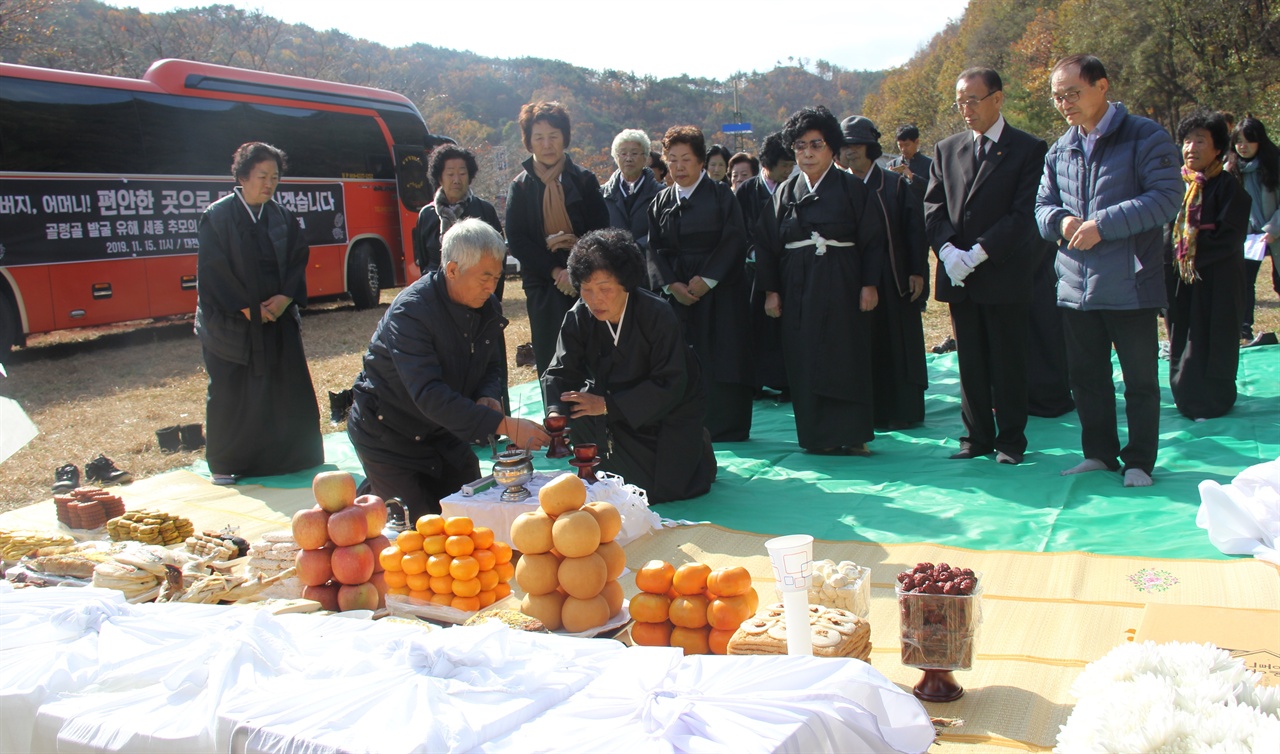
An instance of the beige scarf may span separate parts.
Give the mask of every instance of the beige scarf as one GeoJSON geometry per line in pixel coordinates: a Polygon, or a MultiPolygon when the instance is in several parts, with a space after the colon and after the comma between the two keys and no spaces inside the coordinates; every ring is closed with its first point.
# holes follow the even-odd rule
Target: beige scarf
{"type": "Polygon", "coordinates": [[[566,209],[564,191],[560,179],[567,160],[563,158],[555,164],[547,167],[535,159],[533,163],[536,176],[544,184],[543,208],[544,232],[547,238],[559,233],[565,234],[548,244],[548,250],[555,251],[570,249],[576,243],[577,239],[566,209]]]}
{"type": "Polygon", "coordinates": [[[1198,276],[1195,264],[1199,229],[1213,229],[1213,225],[1202,225],[1201,214],[1204,185],[1223,171],[1221,162],[1214,160],[1203,173],[1192,170],[1184,166],[1182,170],[1182,178],[1187,185],[1182,206],[1173,226],[1174,264],[1182,281],[1189,284],[1194,283],[1198,276]]]}

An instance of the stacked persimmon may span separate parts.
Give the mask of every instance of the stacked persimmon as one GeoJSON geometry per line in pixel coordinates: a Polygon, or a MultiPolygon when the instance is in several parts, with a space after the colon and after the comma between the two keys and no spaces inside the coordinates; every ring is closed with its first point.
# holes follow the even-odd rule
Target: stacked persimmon
{"type": "Polygon", "coordinates": [[[476,527],[468,516],[446,517],[430,513],[419,518],[414,529],[400,533],[395,542],[382,550],[379,556],[389,593],[469,612],[487,607],[512,593],[509,582],[514,574],[511,545],[495,540],[494,532],[487,527],[476,527]]]}
{"type": "Polygon", "coordinates": [[[587,489],[575,474],[563,474],[539,489],[539,509],[521,514],[512,524],[511,539],[513,546],[522,553],[515,570],[516,582],[525,593],[521,607],[523,613],[539,620],[551,631],[562,629],[574,633],[601,627],[622,609],[623,591],[617,580],[625,568],[625,551],[614,541],[622,527],[621,515],[615,506],[606,502],[586,503],[587,489]]]}
{"type": "Polygon", "coordinates": [[[754,614],[758,606],[758,597],[747,570],[739,566],[714,570],[702,563],[686,563],[677,568],[664,561],[654,559],[643,566],[636,574],[636,586],[642,591],[630,601],[630,615],[635,621],[631,629],[632,642],[637,645],[681,647],[686,654],[727,654],[727,643],[742,622],[754,614]]]}

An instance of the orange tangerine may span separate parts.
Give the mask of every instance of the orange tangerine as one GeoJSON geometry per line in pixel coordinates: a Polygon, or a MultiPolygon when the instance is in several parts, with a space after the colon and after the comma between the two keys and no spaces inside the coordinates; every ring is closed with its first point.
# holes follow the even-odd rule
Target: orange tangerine
{"type": "Polygon", "coordinates": [[[694,628],[676,626],[672,631],[669,644],[673,647],[679,647],[683,649],[685,655],[700,654],[710,654],[709,637],[710,629],[706,627],[694,628]]]}
{"type": "Polygon", "coordinates": [[[675,571],[671,564],[661,560],[650,560],[637,573],[635,581],[637,587],[642,591],[657,594],[663,594],[670,590],[675,571]]]}
{"type": "Polygon", "coordinates": [[[682,595],[671,602],[669,609],[669,619],[675,626],[693,629],[704,628],[708,623],[708,606],[709,602],[704,595],[682,595]]]}
{"type": "Polygon", "coordinates": [[[477,549],[473,551],[472,556],[476,559],[480,571],[488,571],[493,569],[496,564],[496,557],[492,551],[488,549],[477,549]]]}
{"type": "Polygon", "coordinates": [[[411,591],[426,591],[430,589],[430,582],[431,576],[424,572],[424,573],[411,574],[406,576],[406,584],[411,591]]]}
{"type": "Polygon", "coordinates": [[[441,594],[452,593],[453,577],[446,575],[445,576],[431,577],[430,587],[432,591],[441,594]]]}
{"type": "Polygon", "coordinates": [[[427,514],[420,517],[417,521],[415,526],[415,530],[424,537],[440,534],[444,532],[444,518],[438,514],[427,514]]]}
{"type": "Polygon", "coordinates": [[[479,610],[481,606],[478,596],[454,596],[451,601],[451,607],[458,610],[466,612],[473,612],[479,610]]]}
{"type": "Polygon", "coordinates": [[[445,606],[450,606],[455,596],[451,593],[432,593],[429,601],[434,604],[445,606]]]}
{"type": "Polygon", "coordinates": [[[453,558],[449,568],[449,574],[456,579],[471,579],[476,577],[479,572],[479,563],[475,558],[469,555],[465,555],[459,557],[453,558]]]}
{"type": "Polygon", "coordinates": [[[674,572],[672,586],[680,595],[695,595],[702,594],[707,587],[707,580],[711,572],[711,568],[705,564],[694,562],[683,564],[674,572]]]}
{"type": "Polygon", "coordinates": [[[630,600],[630,613],[636,621],[653,623],[664,622],[669,619],[671,600],[664,595],[641,592],[630,600]]]}
{"type": "Polygon", "coordinates": [[[407,554],[414,551],[422,550],[423,542],[423,536],[416,531],[412,530],[402,532],[397,536],[396,543],[400,550],[407,554]]]}
{"type": "Polygon", "coordinates": [[[425,538],[422,545],[422,549],[429,554],[438,554],[446,552],[446,547],[447,535],[439,534],[425,538]]]}
{"type": "Polygon", "coordinates": [[[712,654],[721,655],[727,655],[728,642],[737,629],[718,629],[712,628],[708,634],[708,640],[709,648],[712,654]]]}
{"type": "Polygon", "coordinates": [[[407,574],[400,570],[392,571],[387,569],[384,573],[384,581],[389,588],[394,588],[405,587],[407,584],[407,574]]]}
{"type": "Polygon", "coordinates": [[[495,538],[493,530],[488,527],[475,527],[470,535],[474,542],[476,549],[485,549],[491,546],[494,542],[495,538]]]}
{"type": "Polygon", "coordinates": [[[463,516],[447,517],[444,522],[444,533],[451,536],[456,535],[465,536],[471,534],[474,529],[473,521],[469,517],[463,516]]]}
{"type": "Polygon", "coordinates": [[[407,596],[410,590],[405,585],[400,587],[388,587],[388,594],[391,594],[401,596],[407,596]]]}
{"type": "Polygon", "coordinates": [[[638,621],[632,624],[630,632],[632,643],[641,646],[669,646],[673,625],[666,621],[658,622],[644,622],[638,621]]]}
{"type": "Polygon", "coordinates": [[[402,558],[401,563],[401,570],[407,575],[421,573],[426,570],[427,560],[427,554],[420,550],[406,553],[402,558]]]}
{"type": "Polygon", "coordinates": [[[471,578],[469,579],[454,579],[452,583],[452,590],[455,595],[465,597],[473,597],[479,594],[481,590],[481,584],[478,578],[471,578]]]}
{"type": "Polygon", "coordinates": [[[401,571],[401,559],[404,553],[397,545],[390,545],[382,550],[379,554],[379,561],[385,571],[401,571]]]}
{"type": "Polygon", "coordinates": [[[507,543],[499,541],[495,541],[489,549],[494,553],[497,564],[509,563],[512,559],[513,553],[511,546],[507,543]]]}
{"type": "Polygon", "coordinates": [[[409,590],[407,594],[410,598],[420,600],[424,602],[429,602],[433,596],[430,591],[421,591],[409,590]]]}
{"type": "Polygon", "coordinates": [[[426,571],[430,576],[442,576],[449,575],[451,564],[453,559],[448,555],[444,553],[429,555],[427,562],[426,571]]]}
{"type": "Polygon", "coordinates": [[[493,604],[496,600],[496,594],[491,590],[482,590],[477,596],[481,608],[487,607],[493,604]]]}
{"type": "Polygon", "coordinates": [[[509,584],[505,582],[499,582],[493,589],[495,595],[498,600],[503,599],[511,594],[512,590],[509,584]]]}
{"type": "Polygon", "coordinates": [[[452,535],[446,540],[445,551],[455,557],[469,555],[475,550],[475,545],[470,536],[464,535],[452,535]]]}
{"type": "Polygon", "coordinates": [[[494,589],[499,582],[498,574],[492,570],[486,571],[479,571],[478,578],[481,584],[482,591],[490,591],[494,589]]]}
{"type": "Polygon", "coordinates": [[[495,566],[494,571],[498,574],[500,582],[504,583],[510,581],[514,577],[515,569],[510,562],[505,563],[500,563],[495,566]]]}
{"type": "Polygon", "coordinates": [[[734,631],[739,627],[741,623],[751,617],[753,613],[749,608],[747,595],[743,594],[732,597],[721,597],[709,602],[707,613],[708,622],[714,629],[734,631]]]}

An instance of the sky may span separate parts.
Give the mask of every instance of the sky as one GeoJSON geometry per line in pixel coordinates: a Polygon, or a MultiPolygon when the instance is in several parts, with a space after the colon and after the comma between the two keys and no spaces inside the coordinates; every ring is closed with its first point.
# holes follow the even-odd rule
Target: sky
{"type": "Polygon", "coordinates": [[[152,13],[219,3],[262,12],[289,23],[304,23],[318,30],[333,29],[394,48],[420,43],[498,58],[543,57],[597,70],[616,69],[659,78],[687,75],[723,80],[737,71],[767,71],[794,58],[821,59],[845,69],[876,70],[902,65],[951,19],[960,19],[969,0],[831,0],[794,5],[776,0],[687,0],[675,3],[544,0],[207,0],[105,0],[111,6],[136,8],[152,13]],[[437,10],[448,17],[448,23],[432,24],[431,17],[437,10]],[[619,40],[622,34],[637,35],[635,44],[619,40]],[[663,15],[663,7],[677,8],[677,12],[663,15]]]}

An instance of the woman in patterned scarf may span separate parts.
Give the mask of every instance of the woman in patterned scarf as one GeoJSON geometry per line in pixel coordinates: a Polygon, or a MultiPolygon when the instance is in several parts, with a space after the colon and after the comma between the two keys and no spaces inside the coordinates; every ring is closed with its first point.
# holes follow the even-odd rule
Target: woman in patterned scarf
{"type": "MultiPolygon", "coordinates": [[[[496,210],[492,204],[476,196],[471,190],[471,184],[478,171],[477,161],[470,151],[452,144],[444,144],[432,151],[429,160],[429,175],[436,190],[433,201],[420,211],[414,239],[415,261],[421,275],[440,268],[442,236],[457,222],[469,218],[481,219],[501,234],[503,229],[496,210]]],[[[503,297],[504,281],[500,278],[495,295],[500,302],[503,297]]]]}
{"type": "Polygon", "coordinates": [[[1184,161],[1182,173],[1186,188],[1182,207],[1172,227],[1172,243],[1168,281],[1169,296],[1168,327],[1170,342],[1170,385],[1179,413],[1198,421],[1226,414],[1235,403],[1242,299],[1243,245],[1248,226],[1251,200],[1235,178],[1223,169],[1222,159],[1230,143],[1226,122],[1220,114],[1200,110],[1183,119],[1176,130],[1184,161]]]}

